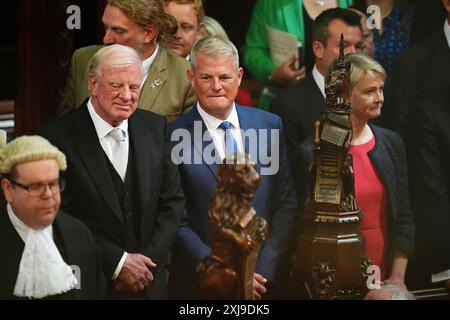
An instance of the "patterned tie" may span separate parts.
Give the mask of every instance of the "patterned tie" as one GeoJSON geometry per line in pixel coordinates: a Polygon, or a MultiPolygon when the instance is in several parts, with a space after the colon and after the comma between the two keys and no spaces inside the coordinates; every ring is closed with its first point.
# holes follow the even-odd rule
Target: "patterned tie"
{"type": "Polygon", "coordinates": [[[124,181],[126,172],[128,156],[126,153],[125,138],[125,134],[123,130],[119,128],[113,128],[108,135],[114,140],[113,147],[112,145],[113,157],[112,162],[114,167],[120,176],[123,182],[124,181]]]}
{"type": "Polygon", "coordinates": [[[238,152],[238,146],[231,129],[232,126],[230,122],[226,121],[223,121],[218,127],[225,131],[225,157],[232,155],[238,152]]]}

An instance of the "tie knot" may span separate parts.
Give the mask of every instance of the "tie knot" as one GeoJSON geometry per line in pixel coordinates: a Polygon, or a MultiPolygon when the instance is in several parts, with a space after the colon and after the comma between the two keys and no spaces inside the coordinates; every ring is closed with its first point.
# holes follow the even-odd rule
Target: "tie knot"
{"type": "Polygon", "coordinates": [[[125,141],[125,137],[124,132],[122,129],[118,128],[115,128],[110,131],[109,136],[110,136],[117,142],[121,142],[125,141]]]}
{"type": "Polygon", "coordinates": [[[232,125],[231,124],[229,121],[224,121],[219,125],[219,129],[220,127],[221,129],[226,131],[226,130],[230,129],[232,125]]]}

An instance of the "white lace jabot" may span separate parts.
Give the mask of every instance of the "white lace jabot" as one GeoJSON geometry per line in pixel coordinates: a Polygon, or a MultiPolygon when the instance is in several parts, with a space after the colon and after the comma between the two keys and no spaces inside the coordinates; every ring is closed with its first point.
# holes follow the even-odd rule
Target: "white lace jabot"
{"type": "Polygon", "coordinates": [[[53,230],[51,225],[41,230],[36,230],[31,228],[21,221],[14,213],[10,205],[7,203],[7,209],[8,215],[14,227],[21,237],[25,244],[20,263],[19,270],[14,290],[14,295],[19,297],[36,298],[41,298],[66,292],[75,288],[78,282],[71,269],[64,261],[60,253],[53,240],[53,230]]]}

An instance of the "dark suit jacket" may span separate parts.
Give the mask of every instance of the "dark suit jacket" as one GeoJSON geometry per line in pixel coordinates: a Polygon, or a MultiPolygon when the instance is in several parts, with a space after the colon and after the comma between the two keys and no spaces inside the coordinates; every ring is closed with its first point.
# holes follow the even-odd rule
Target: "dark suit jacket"
{"type": "MultiPolygon", "coordinates": [[[[375,147],[367,153],[375,168],[382,181],[387,192],[390,216],[390,231],[389,242],[390,254],[392,254],[394,248],[398,248],[411,257],[414,251],[414,246],[415,228],[414,217],[410,209],[406,155],[402,140],[399,135],[391,131],[377,126],[370,125],[375,138],[375,147]]],[[[303,157],[308,163],[312,161],[314,156],[313,149],[313,142],[312,137],[303,142],[301,148],[303,157]]],[[[312,191],[308,190],[308,194],[312,191]]]]}
{"type": "MultiPolygon", "coordinates": [[[[236,105],[241,130],[256,129],[259,135],[258,129],[280,129],[279,143],[272,142],[279,146],[279,171],[273,175],[261,175],[261,184],[252,202],[257,214],[265,219],[269,225],[269,237],[261,250],[257,264],[256,271],[266,277],[275,287],[280,277],[287,275],[288,270],[281,266],[294,230],[296,218],[296,207],[297,203],[294,188],[289,172],[281,120],[276,116],[264,111],[253,108],[247,108],[236,105]]],[[[180,299],[197,298],[198,292],[195,270],[200,261],[211,252],[211,239],[208,224],[208,206],[212,198],[217,181],[216,172],[216,165],[182,163],[179,167],[182,184],[186,194],[186,212],[173,251],[173,260],[169,283],[171,297],[180,299]]],[[[191,143],[192,153],[200,153],[206,146],[205,142],[198,150],[194,144],[194,121],[200,121],[202,132],[207,131],[196,106],[192,111],[179,119],[171,127],[172,131],[180,128],[187,129],[191,136],[191,143]]],[[[260,173],[263,166],[263,158],[252,157],[256,162],[256,170],[260,173]]],[[[276,157],[276,150],[272,150],[269,135],[269,148],[266,154],[276,157]]],[[[249,153],[247,143],[245,152],[249,153]]]]}
{"type": "MultiPolygon", "coordinates": [[[[104,279],[101,268],[100,257],[92,234],[86,226],[78,220],[60,211],[53,223],[54,241],[63,259],[69,266],[76,265],[80,268],[80,289],[74,289],[63,294],[51,297],[51,298],[74,299],[96,299],[103,298],[104,290],[104,279]]],[[[0,212],[0,299],[17,299],[13,294],[22,255],[24,248],[24,243],[12,224],[8,216],[5,205],[2,200],[2,206],[0,212]]]]}
{"type": "Polygon", "coordinates": [[[425,243],[420,245],[426,246],[423,253],[427,259],[428,272],[435,273],[450,269],[450,146],[450,111],[449,107],[450,95],[450,86],[444,95],[437,96],[422,103],[417,111],[414,124],[415,131],[414,138],[414,144],[411,145],[412,163],[414,197],[417,209],[417,218],[421,223],[417,225],[424,231],[425,243]]]}
{"type": "MultiPolygon", "coordinates": [[[[113,273],[124,252],[125,232],[123,215],[105,159],[104,152],[99,141],[85,101],[82,106],[53,121],[44,127],[41,134],[46,137],[66,155],[68,162],[66,190],[62,194],[64,207],[67,212],[78,217],[87,224],[96,237],[102,256],[106,278],[111,279],[113,273]]],[[[162,117],[147,111],[137,109],[129,119],[130,151],[133,150],[137,184],[138,202],[133,205],[140,218],[138,225],[140,229],[138,243],[140,253],[152,259],[158,266],[153,272],[156,276],[152,286],[147,286],[151,298],[162,298],[166,287],[163,263],[174,241],[179,226],[181,209],[185,203],[181,188],[177,168],[170,160],[170,145],[167,121],[162,117]]]]}
{"type": "Polygon", "coordinates": [[[390,87],[386,89],[386,105],[383,110],[386,127],[399,133],[404,141],[408,148],[410,133],[410,126],[412,119],[412,115],[418,107],[417,102],[444,91],[450,82],[450,78],[448,75],[450,71],[450,48],[447,42],[442,26],[434,33],[415,45],[409,48],[396,57],[394,61],[391,75],[389,75],[390,81],[390,87]]]}
{"type": "Polygon", "coordinates": [[[304,178],[300,163],[303,161],[299,152],[299,147],[302,141],[313,134],[314,130],[313,128],[315,120],[318,120],[320,116],[320,111],[324,98],[311,73],[305,79],[295,86],[282,91],[272,103],[270,107],[269,111],[279,115],[282,119],[285,130],[288,154],[291,169],[298,195],[304,193],[303,186],[303,182],[304,178]]]}

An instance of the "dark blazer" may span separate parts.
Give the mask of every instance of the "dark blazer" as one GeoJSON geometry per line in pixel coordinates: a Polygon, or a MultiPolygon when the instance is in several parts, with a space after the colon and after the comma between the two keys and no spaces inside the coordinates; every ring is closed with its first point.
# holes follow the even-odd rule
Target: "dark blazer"
{"type": "MultiPolygon", "coordinates": [[[[54,120],[43,128],[42,135],[46,137],[66,155],[68,162],[68,169],[66,173],[66,190],[62,193],[64,210],[85,222],[95,235],[102,257],[106,278],[111,279],[114,271],[124,252],[126,235],[124,217],[102,149],[86,104],[87,99],[82,106],[69,112],[60,118],[54,120]]],[[[152,298],[163,298],[166,290],[165,274],[163,264],[175,239],[176,233],[179,227],[181,209],[185,203],[181,188],[177,169],[170,159],[170,145],[167,121],[162,117],[147,111],[137,109],[129,119],[130,151],[134,157],[135,175],[138,203],[133,204],[139,218],[137,225],[139,237],[138,242],[138,252],[150,258],[158,265],[157,269],[152,271],[155,276],[154,284],[147,287],[148,296],[152,298]]]]}
{"type": "MultiPolygon", "coordinates": [[[[280,277],[287,275],[288,270],[283,268],[283,260],[286,254],[295,227],[297,203],[293,184],[290,176],[285,147],[283,130],[280,118],[267,112],[253,108],[247,108],[236,105],[241,130],[255,129],[259,137],[259,129],[280,129],[279,143],[273,142],[279,149],[279,171],[273,175],[261,175],[261,184],[252,202],[257,214],[265,219],[269,225],[269,237],[261,250],[257,264],[256,271],[268,279],[271,286],[275,288],[280,277]]],[[[172,269],[170,274],[169,287],[172,298],[185,299],[198,297],[198,288],[195,271],[200,261],[211,252],[211,238],[208,225],[208,206],[212,198],[217,181],[215,164],[193,164],[181,163],[179,167],[182,184],[186,194],[186,209],[173,251],[172,269]]],[[[178,129],[187,129],[191,137],[192,158],[202,152],[208,144],[194,145],[194,122],[199,121],[202,133],[206,131],[206,127],[196,107],[171,125],[172,131],[178,129]]],[[[263,165],[264,158],[252,157],[256,162],[256,169],[260,174],[262,168],[269,165],[263,165]]],[[[276,156],[276,150],[272,150],[271,140],[269,135],[269,148],[266,154],[276,156]]],[[[250,152],[246,143],[246,153],[250,152]]]]}
{"type": "Polygon", "coordinates": [[[288,154],[291,169],[298,195],[302,194],[304,186],[302,182],[304,179],[300,164],[302,160],[300,154],[299,147],[302,141],[313,134],[314,130],[313,128],[315,120],[319,119],[320,115],[320,111],[324,98],[311,73],[305,79],[295,86],[282,91],[272,103],[270,107],[269,111],[274,113],[281,117],[285,130],[288,154]]]}
{"type": "MultiPolygon", "coordinates": [[[[414,247],[415,228],[414,217],[410,209],[409,202],[407,167],[406,155],[402,141],[398,134],[391,131],[374,125],[370,125],[372,131],[375,137],[375,146],[368,154],[376,170],[382,181],[387,192],[390,216],[390,235],[389,240],[390,252],[392,255],[392,249],[397,248],[401,250],[410,257],[413,253],[414,247]]],[[[305,140],[301,147],[303,157],[308,163],[312,161],[314,156],[313,149],[313,143],[312,139],[305,140]]]]}
{"type": "Polygon", "coordinates": [[[450,111],[449,107],[450,95],[450,86],[444,95],[434,97],[422,103],[417,111],[414,124],[415,131],[414,142],[411,146],[412,164],[413,193],[417,210],[417,218],[421,223],[417,225],[424,233],[426,244],[420,244],[425,246],[424,254],[427,260],[428,272],[435,273],[450,269],[450,146],[450,111]]]}
{"type": "MultiPolygon", "coordinates": [[[[69,266],[76,265],[80,268],[80,289],[74,289],[68,292],[49,298],[76,299],[96,299],[103,298],[104,290],[104,279],[101,268],[100,257],[92,234],[86,226],[80,221],[60,211],[57,215],[53,223],[54,241],[63,259],[69,266]]],[[[13,295],[14,289],[24,248],[24,243],[12,224],[7,214],[6,207],[3,202],[0,212],[0,299],[19,299],[13,295]]]]}
{"type": "Polygon", "coordinates": [[[390,86],[386,90],[386,104],[383,110],[386,127],[399,133],[404,141],[408,148],[410,133],[410,125],[412,121],[412,115],[418,107],[417,102],[444,91],[450,82],[450,77],[448,76],[450,69],[450,48],[444,34],[442,21],[442,26],[437,31],[415,45],[403,51],[394,61],[390,79],[390,86]]]}

